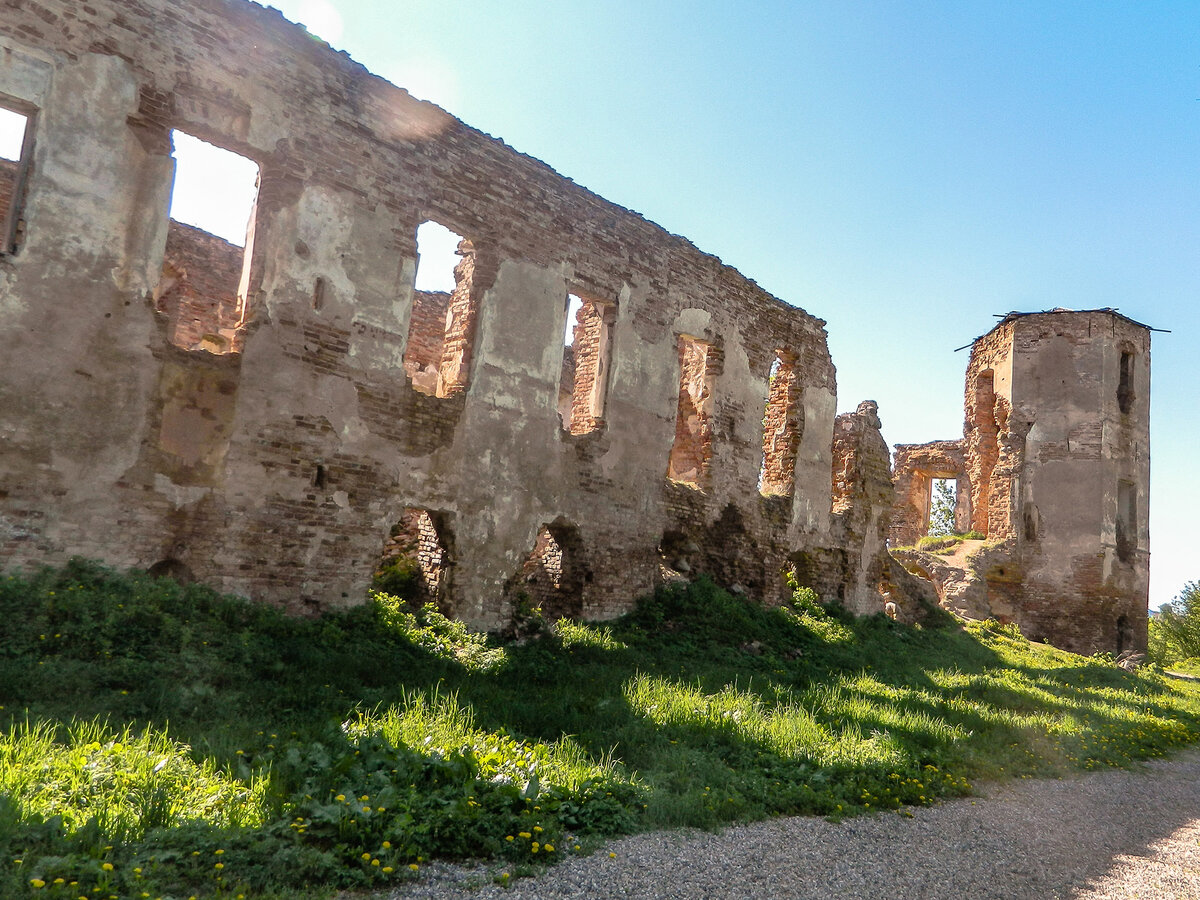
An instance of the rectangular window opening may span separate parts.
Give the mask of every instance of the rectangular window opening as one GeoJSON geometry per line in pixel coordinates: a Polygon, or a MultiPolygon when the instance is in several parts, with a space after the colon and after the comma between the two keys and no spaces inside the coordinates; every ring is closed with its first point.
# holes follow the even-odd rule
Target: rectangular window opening
{"type": "Polygon", "coordinates": [[[26,181],[32,153],[33,130],[30,115],[5,106],[0,106],[0,256],[16,253],[24,237],[23,204],[26,181]]]}
{"type": "Polygon", "coordinates": [[[157,309],[168,317],[168,336],[174,345],[187,349],[223,353],[240,351],[248,295],[259,176],[259,165],[247,158],[177,130],[171,133],[176,168],[170,206],[167,244],[161,280],[155,294],[157,309]]]}
{"type": "Polygon", "coordinates": [[[763,455],[759,478],[759,491],[765,496],[791,496],[794,489],[794,470],[801,433],[801,421],[800,390],[794,354],[778,349],[771,368],[768,385],[768,393],[763,420],[763,455]]]}
{"type": "Polygon", "coordinates": [[[719,362],[719,350],[711,344],[687,335],[680,335],[678,342],[680,377],[675,439],[671,449],[668,465],[668,479],[704,490],[708,484],[712,451],[712,389],[719,362]]]}
{"type": "Polygon", "coordinates": [[[930,479],[930,499],[926,535],[930,537],[942,537],[956,534],[957,480],[953,478],[943,478],[935,477],[930,479]]]}
{"type": "Polygon", "coordinates": [[[591,433],[603,428],[611,359],[612,328],[616,318],[616,303],[567,294],[567,322],[564,337],[564,350],[559,393],[559,414],[564,428],[574,435],[591,433]]]}
{"type": "Polygon", "coordinates": [[[476,299],[473,295],[474,251],[472,243],[443,225],[427,220],[417,228],[417,248],[418,258],[408,336],[404,356],[404,366],[415,390],[430,396],[447,397],[466,389],[477,308],[476,299]]]}

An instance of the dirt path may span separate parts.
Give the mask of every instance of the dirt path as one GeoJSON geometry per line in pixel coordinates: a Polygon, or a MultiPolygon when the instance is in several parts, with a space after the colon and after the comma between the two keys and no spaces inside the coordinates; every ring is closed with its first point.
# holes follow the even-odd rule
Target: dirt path
{"type": "Polygon", "coordinates": [[[859,898],[921,898],[925,900],[1048,898],[1059,900],[1200,900],[1200,749],[1132,771],[1107,771],[1062,781],[1025,780],[986,786],[979,797],[913,810],[911,818],[891,812],[834,824],[815,818],[788,818],[732,828],[721,833],[661,832],[623,839],[591,857],[570,859],[538,878],[519,881],[507,890],[492,886],[489,870],[434,866],[422,882],[389,894],[389,898],[556,898],[579,897],[678,898],[799,898],[807,900],[855,900],[859,898]]]}

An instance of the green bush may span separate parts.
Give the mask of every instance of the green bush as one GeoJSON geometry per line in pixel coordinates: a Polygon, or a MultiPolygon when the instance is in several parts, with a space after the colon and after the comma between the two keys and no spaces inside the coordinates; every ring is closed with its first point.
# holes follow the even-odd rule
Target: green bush
{"type": "Polygon", "coordinates": [[[1200,657],[1200,581],[1188,582],[1174,600],[1162,606],[1158,615],[1150,619],[1148,655],[1151,661],[1167,666],[1195,657],[1200,657]]]}

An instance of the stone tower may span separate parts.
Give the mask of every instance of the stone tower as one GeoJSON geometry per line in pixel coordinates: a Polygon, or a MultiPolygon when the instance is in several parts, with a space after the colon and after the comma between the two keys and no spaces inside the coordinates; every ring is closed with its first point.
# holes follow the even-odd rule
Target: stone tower
{"type": "Polygon", "coordinates": [[[972,345],[966,377],[964,439],[896,448],[897,505],[891,537],[892,546],[909,543],[927,528],[928,501],[920,504],[931,478],[955,478],[959,484],[957,519],[987,538],[956,566],[918,552],[900,551],[907,565],[933,580],[946,606],[969,615],[1015,621],[1028,636],[1082,653],[1146,648],[1149,565],[1148,533],[1150,329],[1110,309],[1079,311],[1059,309],[1036,313],[1010,313],[972,345]]]}

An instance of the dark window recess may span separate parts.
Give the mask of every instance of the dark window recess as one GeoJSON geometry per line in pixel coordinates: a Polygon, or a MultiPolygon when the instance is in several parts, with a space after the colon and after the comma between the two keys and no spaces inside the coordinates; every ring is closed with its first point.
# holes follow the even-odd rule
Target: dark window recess
{"type": "Polygon", "coordinates": [[[1122,615],[1116,621],[1116,652],[1118,656],[1131,648],[1132,642],[1132,631],[1128,616],[1122,615]]]}
{"type": "Polygon", "coordinates": [[[1024,511],[1024,536],[1026,541],[1034,541],[1038,539],[1039,525],[1039,514],[1036,506],[1032,504],[1026,504],[1024,511]]]}

